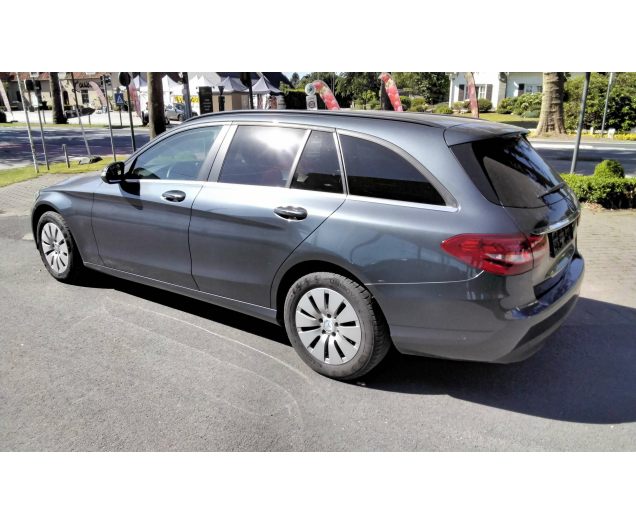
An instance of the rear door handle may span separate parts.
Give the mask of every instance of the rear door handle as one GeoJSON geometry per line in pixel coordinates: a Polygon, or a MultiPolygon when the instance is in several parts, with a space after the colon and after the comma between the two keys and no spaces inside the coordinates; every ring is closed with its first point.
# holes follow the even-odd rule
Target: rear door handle
{"type": "Polygon", "coordinates": [[[305,219],[308,215],[307,210],[301,207],[287,206],[283,206],[275,208],[274,212],[279,216],[285,219],[294,220],[301,220],[305,219]]]}
{"type": "Polygon", "coordinates": [[[184,200],[186,196],[186,195],[183,191],[175,190],[171,190],[162,194],[162,199],[163,199],[170,202],[180,202],[184,200]]]}

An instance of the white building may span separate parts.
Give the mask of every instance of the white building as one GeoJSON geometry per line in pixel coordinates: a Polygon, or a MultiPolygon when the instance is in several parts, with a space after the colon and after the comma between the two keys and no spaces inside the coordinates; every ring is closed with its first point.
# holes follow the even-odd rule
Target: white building
{"type": "MultiPolygon", "coordinates": [[[[502,99],[517,96],[527,93],[542,92],[543,84],[543,72],[496,72],[492,73],[482,72],[473,72],[478,98],[485,98],[493,102],[493,111],[502,99]]],[[[468,100],[469,97],[467,83],[464,73],[449,73],[451,83],[449,101],[451,107],[454,102],[468,100]]],[[[570,73],[571,77],[584,76],[582,72],[570,73]]]]}

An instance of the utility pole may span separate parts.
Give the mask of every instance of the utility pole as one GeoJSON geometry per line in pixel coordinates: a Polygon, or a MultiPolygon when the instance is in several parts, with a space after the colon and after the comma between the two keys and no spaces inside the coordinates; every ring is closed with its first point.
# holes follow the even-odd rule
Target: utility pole
{"type": "Polygon", "coordinates": [[[113,153],[113,158],[116,162],[116,155],[112,127],[110,111],[110,107],[108,99],[107,80],[106,75],[102,75],[101,79],[105,94],[107,111],[109,124],[109,128],[111,140],[111,144],[113,153]]]}
{"type": "Polygon", "coordinates": [[[613,82],[614,73],[612,72],[611,71],[609,80],[608,85],[604,110],[603,117],[602,121],[601,134],[600,138],[602,139],[603,137],[605,125],[609,99],[611,87],[613,82]]]}
{"type": "Polygon", "coordinates": [[[51,170],[50,169],[47,152],[45,142],[44,134],[39,105],[38,108],[38,116],[40,129],[41,133],[41,137],[43,148],[45,159],[46,166],[47,170],[51,170]]]}
{"type": "Polygon", "coordinates": [[[76,105],[76,109],[81,130],[83,136],[89,159],[89,164],[90,162],[91,153],[85,133],[81,117],[77,96],[76,87],[74,79],[74,75],[71,71],[71,77],[72,81],[73,89],[76,105]]]}
{"type": "MultiPolygon", "coordinates": [[[[26,98],[23,91],[21,95],[23,100],[22,101],[25,114],[30,144],[34,163],[36,173],[39,173],[39,166],[38,168],[36,153],[32,135],[28,113],[28,107],[26,98]]],[[[18,78],[18,84],[19,82],[19,76],[18,78]]],[[[27,96],[29,93],[27,90],[27,96]]],[[[26,80],[25,83],[26,86],[26,80]]]]}
{"type": "Polygon", "coordinates": [[[573,156],[572,161],[570,174],[574,174],[575,172],[578,157],[578,153],[582,132],[583,123],[585,112],[586,102],[589,86],[591,74],[589,72],[585,74],[585,81],[581,104],[581,108],[577,132],[575,147],[573,156]]]}

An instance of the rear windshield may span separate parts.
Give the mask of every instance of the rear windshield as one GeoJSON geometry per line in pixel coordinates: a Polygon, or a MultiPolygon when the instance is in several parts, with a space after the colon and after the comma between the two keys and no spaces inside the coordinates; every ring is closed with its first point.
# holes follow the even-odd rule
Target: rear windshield
{"type": "Polygon", "coordinates": [[[450,147],[452,151],[467,173],[485,197],[497,204],[510,207],[529,208],[541,207],[563,198],[562,190],[544,195],[547,191],[563,181],[558,173],[544,161],[523,136],[516,135],[477,141],[450,147]]]}

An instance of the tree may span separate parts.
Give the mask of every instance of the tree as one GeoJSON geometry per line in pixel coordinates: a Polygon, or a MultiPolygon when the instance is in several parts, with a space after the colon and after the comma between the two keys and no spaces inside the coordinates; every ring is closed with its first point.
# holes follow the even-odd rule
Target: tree
{"type": "Polygon", "coordinates": [[[300,79],[299,74],[296,72],[294,72],[291,76],[290,80],[293,87],[296,88],[300,79]]]}
{"type": "Polygon", "coordinates": [[[62,103],[61,97],[59,77],[57,72],[49,72],[50,79],[49,80],[53,105],[53,122],[56,124],[65,124],[67,121],[62,103]]]}
{"type": "Polygon", "coordinates": [[[533,136],[540,136],[547,133],[556,134],[565,134],[566,130],[564,120],[563,104],[565,75],[563,72],[555,73],[549,73],[543,72],[543,93],[541,110],[539,122],[536,130],[533,136]]]}
{"type": "Polygon", "coordinates": [[[447,100],[450,87],[450,80],[447,74],[442,72],[397,72],[392,74],[398,88],[411,90],[423,97],[427,103],[432,104],[447,100]]]}
{"type": "Polygon", "coordinates": [[[363,93],[370,91],[374,93],[379,93],[381,82],[379,78],[380,72],[344,72],[336,80],[336,93],[343,95],[350,95],[357,99],[362,97],[363,93]]]}
{"type": "Polygon", "coordinates": [[[165,118],[165,113],[163,97],[163,87],[162,80],[164,73],[159,73],[147,72],[148,94],[149,127],[151,139],[166,131],[165,118]]]}

